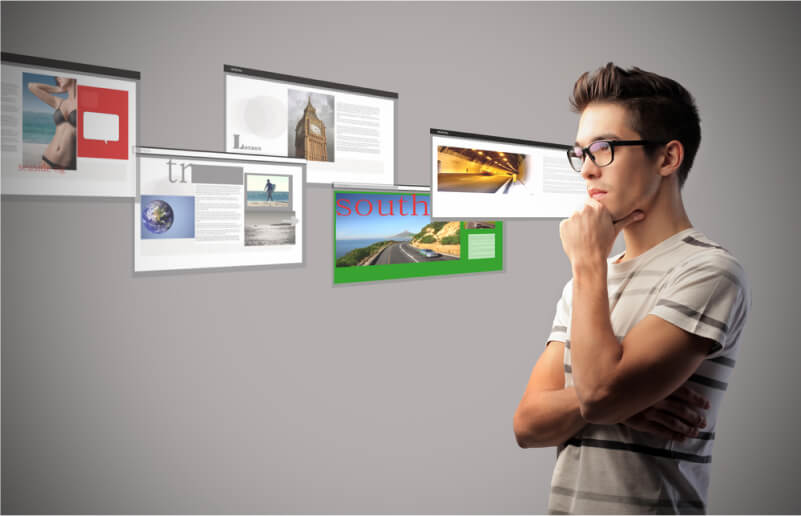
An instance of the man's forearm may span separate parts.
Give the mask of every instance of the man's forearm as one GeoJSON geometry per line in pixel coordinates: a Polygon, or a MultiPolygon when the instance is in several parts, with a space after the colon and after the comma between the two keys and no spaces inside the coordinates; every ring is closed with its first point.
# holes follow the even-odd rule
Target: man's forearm
{"type": "Polygon", "coordinates": [[[606,263],[573,266],[573,305],[571,331],[571,352],[572,372],[577,396],[585,413],[600,401],[608,398],[616,368],[622,355],[622,348],[614,332],[611,324],[606,277],[606,263]]]}
{"type": "Polygon", "coordinates": [[[580,406],[574,387],[550,391],[540,391],[529,399],[524,399],[519,406],[514,418],[514,429],[518,444],[523,448],[556,446],[563,443],[584,427],[587,423],[581,415],[580,406]]]}

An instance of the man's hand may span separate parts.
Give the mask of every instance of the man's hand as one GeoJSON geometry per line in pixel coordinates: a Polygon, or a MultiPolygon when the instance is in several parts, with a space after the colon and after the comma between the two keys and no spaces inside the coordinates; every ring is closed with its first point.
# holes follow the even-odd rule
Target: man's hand
{"type": "Polygon", "coordinates": [[[636,210],[618,221],[613,221],[612,216],[605,206],[598,201],[590,198],[585,201],[585,205],[571,216],[560,223],[560,236],[564,250],[572,265],[605,262],[611,251],[617,236],[622,229],[630,224],[644,219],[645,215],[642,211],[636,210]]]}
{"type": "Polygon", "coordinates": [[[683,441],[688,437],[697,437],[700,428],[704,428],[706,424],[706,419],[702,411],[709,408],[710,404],[704,397],[683,385],[665,399],[623,421],[623,424],[636,430],[657,435],[666,439],[683,441]]]}

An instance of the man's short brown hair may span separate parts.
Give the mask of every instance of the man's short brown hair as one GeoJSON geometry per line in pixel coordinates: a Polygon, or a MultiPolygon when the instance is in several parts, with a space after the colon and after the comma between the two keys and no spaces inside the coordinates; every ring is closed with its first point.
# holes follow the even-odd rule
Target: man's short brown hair
{"type": "MultiPolygon", "coordinates": [[[[630,127],[644,139],[660,141],[678,140],[683,144],[685,154],[683,162],[677,172],[680,186],[684,185],[701,141],[700,120],[694,98],[687,90],[676,81],[635,67],[625,71],[611,62],[592,73],[584,72],[575,83],[570,103],[573,110],[580,113],[592,102],[606,102],[620,105],[627,109],[630,116],[630,127]]],[[[652,155],[656,151],[656,147],[645,147],[646,152],[652,155]]]]}

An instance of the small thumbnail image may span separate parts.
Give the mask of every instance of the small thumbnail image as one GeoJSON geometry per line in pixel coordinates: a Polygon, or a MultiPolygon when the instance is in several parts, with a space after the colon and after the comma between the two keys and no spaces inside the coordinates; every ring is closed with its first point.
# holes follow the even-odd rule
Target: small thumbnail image
{"type": "Polygon", "coordinates": [[[288,89],[288,157],[304,158],[311,161],[334,161],[334,151],[335,131],[334,122],[335,100],[333,95],[328,95],[301,90],[288,89]]]}
{"type": "Polygon", "coordinates": [[[141,239],[168,239],[195,238],[195,198],[191,196],[165,196],[141,195],[141,239]]]}
{"type": "Polygon", "coordinates": [[[34,168],[68,170],[76,170],[76,139],[78,118],[77,107],[77,80],[72,78],[23,72],[22,132],[23,152],[22,167],[27,168],[34,168]]]}
{"type": "Polygon", "coordinates": [[[517,180],[524,180],[529,168],[529,159],[527,155],[478,149],[443,146],[439,146],[437,164],[437,190],[449,192],[492,193],[506,194],[517,180]]]}
{"type": "Polygon", "coordinates": [[[296,226],[293,220],[294,212],[274,213],[259,211],[245,211],[245,246],[257,246],[286,245],[295,244],[295,230],[296,226]]]}
{"type": "Polygon", "coordinates": [[[465,229],[493,229],[496,227],[496,223],[493,221],[471,221],[469,222],[465,222],[465,229]]]}
{"type": "Polygon", "coordinates": [[[247,188],[247,208],[258,207],[283,208],[291,208],[290,183],[290,176],[254,174],[247,174],[246,188],[247,188]]]}

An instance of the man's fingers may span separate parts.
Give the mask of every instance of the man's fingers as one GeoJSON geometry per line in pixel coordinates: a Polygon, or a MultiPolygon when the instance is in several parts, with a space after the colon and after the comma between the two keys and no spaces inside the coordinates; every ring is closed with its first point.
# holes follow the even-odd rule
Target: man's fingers
{"type": "Polygon", "coordinates": [[[665,412],[672,416],[681,420],[689,425],[699,427],[704,427],[706,423],[704,415],[699,411],[693,408],[684,401],[668,398],[654,405],[655,409],[665,412]]]}
{"type": "Polygon", "coordinates": [[[666,398],[626,420],[625,424],[637,430],[660,436],[669,439],[682,441],[688,437],[697,437],[701,428],[705,428],[707,424],[704,409],[708,409],[710,405],[709,400],[686,386],[682,386],[666,398]]]}
{"type": "Polygon", "coordinates": [[[636,210],[623,218],[613,222],[616,232],[618,232],[627,226],[635,222],[642,221],[645,217],[645,213],[640,210],[636,210]]]}
{"type": "Polygon", "coordinates": [[[685,386],[682,386],[671,394],[667,399],[673,398],[681,400],[698,407],[706,409],[710,408],[710,403],[708,399],[695,391],[685,386]]]}
{"type": "Polygon", "coordinates": [[[688,424],[669,413],[659,410],[649,410],[644,413],[647,420],[665,427],[673,431],[687,436],[694,437],[698,435],[698,429],[694,426],[688,424]]]}
{"type": "Polygon", "coordinates": [[[640,412],[640,414],[633,416],[624,422],[624,424],[636,430],[654,435],[671,440],[683,441],[686,439],[687,435],[677,432],[654,421],[652,421],[646,418],[640,412]]]}

